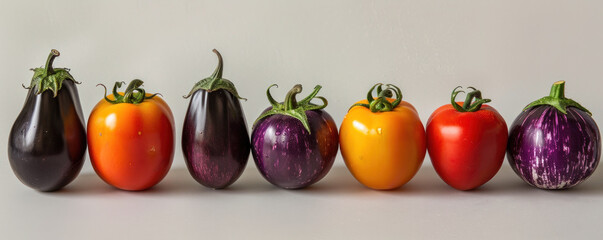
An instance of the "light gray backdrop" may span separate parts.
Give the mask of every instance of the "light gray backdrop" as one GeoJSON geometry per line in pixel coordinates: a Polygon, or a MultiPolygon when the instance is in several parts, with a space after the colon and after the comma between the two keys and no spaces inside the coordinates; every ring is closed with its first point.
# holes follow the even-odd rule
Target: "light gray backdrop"
{"type": "MultiPolygon", "coordinates": [[[[72,68],[71,72],[82,84],[78,86],[86,118],[95,104],[102,98],[103,89],[94,85],[100,83],[111,85],[116,81],[144,80],[147,92],[161,92],[175,115],[177,140],[173,168],[184,167],[180,144],[180,134],[188,100],[182,98],[197,81],[210,75],[218,62],[212,48],[220,50],[225,60],[224,76],[235,83],[241,95],[249,100],[241,103],[250,124],[268,104],[264,91],[271,83],[278,83],[281,88],[273,89],[274,96],[280,100],[294,83],[301,83],[305,87],[304,96],[317,84],[324,86],[320,94],[329,99],[328,110],[339,126],[350,104],[365,97],[367,89],[376,82],[393,83],[402,88],[404,99],[416,107],[424,123],[433,110],[448,102],[451,90],[458,85],[478,87],[510,124],[526,104],[549,93],[550,84],[558,80],[567,80],[566,94],[589,108],[596,120],[603,116],[601,105],[603,38],[603,2],[599,1],[280,1],[273,0],[229,1],[15,1],[0,0],[0,58],[1,86],[0,142],[1,150],[0,173],[17,185],[6,160],[6,144],[9,130],[22,106],[26,93],[21,84],[29,84],[32,74],[29,68],[42,66],[50,49],[57,48],[61,53],[54,66],[72,68]]],[[[83,173],[93,172],[87,159],[83,173]]],[[[344,162],[339,156],[336,165],[344,162]]],[[[430,165],[428,157],[424,164],[430,165]]]]}
{"type": "MultiPolygon", "coordinates": [[[[294,83],[302,83],[307,92],[317,84],[324,86],[320,94],[330,99],[327,110],[339,124],[351,104],[365,97],[368,88],[378,82],[397,84],[403,91],[404,99],[415,105],[424,123],[436,107],[449,102],[450,91],[458,85],[478,87],[510,124],[521,109],[531,101],[547,94],[552,83],[558,80],[567,80],[567,95],[589,107],[596,120],[603,112],[599,107],[602,69],[603,15],[601,2],[539,1],[172,1],[2,1],[0,8],[0,64],[3,73],[1,90],[4,101],[1,118],[2,136],[6,136],[21,107],[26,94],[20,84],[29,84],[32,74],[29,68],[42,66],[51,47],[60,50],[62,55],[55,62],[55,66],[72,68],[72,73],[82,84],[78,86],[84,111],[87,115],[102,97],[103,89],[94,85],[100,83],[111,85],[116,81],[127,81],[137,78],[144,80],[147,92],[161,92],[174,112],[178,140],[188,101],[181,96],[187,93],[195,82],[211,74],[217,62],[211,49],[217,48],[225,58],[224,76],[235,83],[241,95],[249,100],[242,103],[248,122],[252,122],[268,104],[264,91],[271,83],[278,83],[280,88],[273,91],[276,98],[280,100],[294,83]]],[[[175,157],[175,165],[182,165],[182,154],[178,150],[175,157]]],[[[1,137],[0,142],[5,143],[7,137],[1,137]]]]}

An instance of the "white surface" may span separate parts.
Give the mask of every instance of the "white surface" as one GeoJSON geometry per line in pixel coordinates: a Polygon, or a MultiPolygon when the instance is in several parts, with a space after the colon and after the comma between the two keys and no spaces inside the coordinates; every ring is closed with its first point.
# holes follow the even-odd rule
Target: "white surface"
{"type": "Polygon", "coordinates": [[[21,107],[26,93],[20,86],[30,81],[32,73],[26,69],[42,65],[51,47],[63,53],[55,62],[56,67],[69,67],[78,81],[82,105],[86,116],[101,97],[102,89],[94,85],[142,78],[148,92],[161,92],[174,112],[178,139],[173,169],[164,181],[151,191],[135,193],[118,191],[105,186],[93,173],[88,162],[79,178],[62,192],[47,194],[34,192],[19,183],[6,161],[0,161],[0,233],[3,239],[22,238],[96,238],[121,237],[165,239],[173,235],[194,238],[232,237],[281,239],[286,236],[300,238],[351,236],[355,238],[480,238],[485,237],[560,238],[597,236],[603,201],[603,177],[599,172],[586,183],[570,191],[542,191],[527,187],[505,165],[501,173],[482,190],[471,192],[459,192],[446,187],[433,172],[428,159],[417,177],[408,186],[393,192],[370,191],[357,184],[337,158],[335,170],[313,188],[301,191],[284,191],[272,187],[259,176],[252,163],[242,179],[226,191],[208,191],[195,183],[184,168],[179,139],[188,100],[182,99],[196,81],[210,75],[217,63],[212,48],[220,49],[225,59],[224,76],[236,83],[241,95],[250,100],[242,103],[249,123],[268,105],[264,92],[268,85],[278,82],[281,87],[272,92],[280,100],[294,83],[302,83],[307,91],[317,84],[322,84],[321,94],[330,100],[327,109],[339,124],[349,106],[365,96],[367,89],[376,82],[394,83],[401,87],[406,100],[416,106],[424,122],[433,110],[449,101],[450,90],[458,85],[479,87],[510,124],[522,108],[531,101],[547,94],[551,83],[562,79],[567,81],[567,95],[590,109],[596,121],[603,115],[601,104],[603,40],[603,2],[599,1],[272,1],[16,1],[0,0],[0,54],[1,86],[0,145],[5,147],[9,130],[21,107]]]}

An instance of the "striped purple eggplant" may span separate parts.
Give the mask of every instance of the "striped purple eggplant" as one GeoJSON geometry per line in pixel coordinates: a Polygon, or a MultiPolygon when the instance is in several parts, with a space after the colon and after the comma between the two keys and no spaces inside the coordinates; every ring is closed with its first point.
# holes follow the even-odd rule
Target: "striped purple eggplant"
{"type": "Polygon", "coordinates": [[[266,180],[279,187],[286,189],[297,189],[306,187],[321,180],[331,169],[338,150],[338,133],[336,125],[332,118],[326,111],[322,110],[327,104],[327,99],[315,96],[322,87],[317,85],[311,95],[297,103],[295,96],[302,91],[302,86],[298,84],[289,92],[283,104],[275,102],[269,91],[273,85],[268,88],[267,95],[272,106],[263,112],[254,125],[252,136],[252,153],[259,171],[266,180]],[[316,105],[309,102],[315,98],[323,100],[323,105],[316,105]]]}
{"type": "Polygon", "coordinates": [[[197,82],[187,97],[192,96],[183,125],[182,146],[186,164],[190,173],[196,181],[207,187],[217,189],[225,188],[235,182],[241,175],[247,163],[250,150],[250,145],[246,122],[239,100],[239,96],[233,83],[222,77],[223,66],[222,57],[216,49],[212,50],[218,55],[219,63],[214,73],[209,77],[197,82]]]}
{"type": "Polygon", "coordinates": [[[566,189],[574,186],[584,181],[596,170],[601,154],[601,138],[599,130],[589,111],[576,102],[564,97],[564,81],[559,81],[553,85],[550,96],[542,98],[528,105],[512,124],[510,131],[507,152],[507,157],[512,168],[524,181],[533,186],[543,189],[566,189]]]}

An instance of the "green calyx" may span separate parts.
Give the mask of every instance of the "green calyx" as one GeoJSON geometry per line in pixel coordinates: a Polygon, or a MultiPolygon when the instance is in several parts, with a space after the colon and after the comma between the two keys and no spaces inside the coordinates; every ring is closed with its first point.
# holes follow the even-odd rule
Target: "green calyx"
{"type": "Polygon", "coordinates": [[[53,62],[56,57],[60,56],[60,52],[54,49],[52,49],[43,68],[39,68],[31,69],[35,72],[29,87],[25,87],[23,84],[23,88],[30,89],[37,86],[36,94],[40,94],[45,91],[49,90],[53,92],[53,97],[57,96],[58,92],[61,88],[64,81],[67,80],[73,81],[75,83],[79,84],[69,72],[69,69],[65,68],[53,68],[53,62]]]}
{"type": "Polygon", "coordinates": [[[489,99],[482,99],[482,95],[480,90],[478,90],[473,87],[468,87],[471,91],[467,94],[463,106],[461,106],[456,102],[456,98],[459,93],[465,93],[461,90],[456,90],[462,87],[459,86],[452,90],[451,99],[451,103],[454,109],[460,112],[473,112],[477,111],[481,109],[482,104],[487,103],[492,101],[489,99]]]}
{"type": "Polygon", "coordinates": [[[189,94],[184,96],[184,98],[188,98],[198,90],[205,90],[208,92],[217,91],[215,90],[223,89],[229,92],[233,95],[239,99],[247,100],[247,99],[240,97],[234,85],[230,80],[222,78],[223,68],[223,60],[221,54],[215,49],[212,50],[218,57],[218,64],[214,72],[211,76],[201,80],[195,84],[189,94]]]}
{"type": "Polygon", "coordinates": [[[107,88],[103,84],[99,84],[96,86],[102,86],[105,90],[105,94],[104,99],[108,102],[114,104],[125,103],[138,104],[143,102],[144,100],[153,98],[160,93],[156,93],[152,95],[146,96],[145,90],[141,87],[144,82],[138,79],[133,79],[127,87],[123,95],[122,95],[116,90],[121,87],[126,82],[116,82],[113,88],[112,92],[115,99],[113,101],[107,97],[107,88]]]}
{"type": "Polygon", "coordinates": [[[260,120],[266,117],[277,114],[289,116],[298,119],[309,133],[311,132],[307,116],[305,112],[311,110],[317,110],[325,108],[328,104],[327,99],[321,96],[316,96],[322,87],[319,85],[315,86],[314,91],[308,96],[300,101],[296,101],[296,95],[302,92],[302,85],[296,84],[286,95],[284,103],[278,103],[272,96],[269,89],[279,85],[274,84],[269,86],[266,93],[269,101],[272,106],[272,108],[264,113],[254,122],[254,126],[260,120]],[[315,98],[319,99],[324,103],[321,105],[317,105],[309,102],[315,98]]]}
{"type": "Polygon", "coordinates": [[[586,112],[590,115],[592,115],[592,113],[584,107],[578,103],[571,99],[565,97],[564,90],[565,92],[565,81],[558,81],[553,84],[551,88],[550,95],[537,100],[531,103],[523,109],[524,111],[532,107],[542,105],[549,105],[554,107],[558,110],[564,114],[567,114],[567,107],[574,107],[586,112]]]}
{"type": "Polygon", "coordinates": [[[360,106],[368,108],[373,112],[386,112],[391,111],[398,106],[401,102],[403,97],[400,88],[392,84],[387,84],[377,83],[369,90],[367,94],[367,98],[368,104],[360,103],[355,104],[350,107],[350,109],[355,106],[360,106]],[[388,98],[392,98],[395,92],[396,98],[393,102],[389,102],[388,98]],[[376,89],[377,98],[373,97],[373,92],[376,89]],[[384,85],[387,88],[382,89],[384,85]]]}

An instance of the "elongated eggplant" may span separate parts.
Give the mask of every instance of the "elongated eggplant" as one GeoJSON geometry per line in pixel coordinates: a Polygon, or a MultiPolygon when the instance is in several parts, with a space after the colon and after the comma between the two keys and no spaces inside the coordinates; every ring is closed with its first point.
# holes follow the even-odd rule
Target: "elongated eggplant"
{"type": "Polygon", "coordinates": [[[85,151],[87,146],[83,115],[76,86],[76,81],[66,68],[52,68],[53,60],[61,54],[53,49],[48,57],[45,67],[34,69],[34,74],[25,103],[12,128],[9,136],[8,153],[9,160],[14,173],[23,184],[40,191],[55,191],[70,183],[79,173],[83,165],[85,151]]]}
{"type": "Polygon", "coordinates": [[[206,187],[217,189],[226,188],[237,180],[242,173],[247,163],[250,151],[250,142],[245,117],[239,101],[241,98],[238,94],[234,85],[231,81],[222,78],[223,66],[223,61],[219,52],[214,49],[219,61],[216,69],[211,76],[198,82],[185,98],[192,96],[184,122],[182,140],[182,147],[188,170],[195,180],[206,187]]]}

